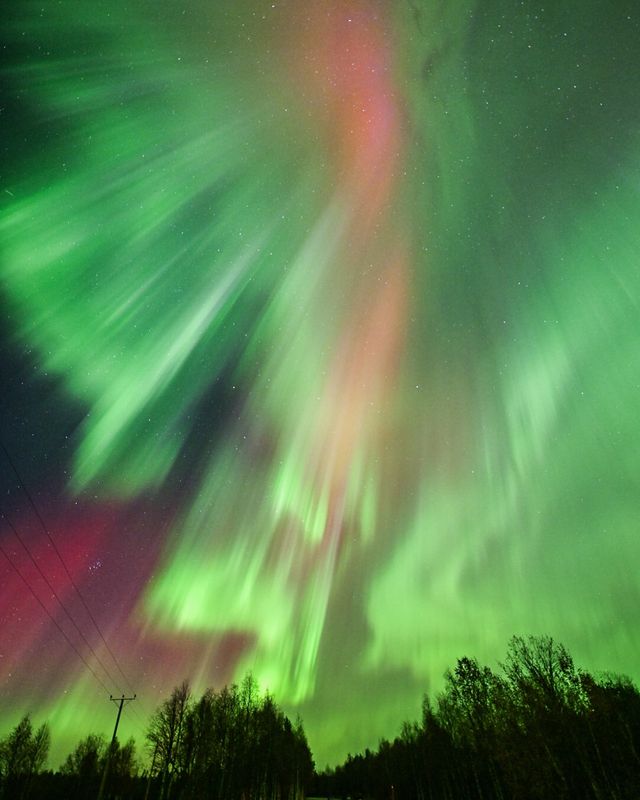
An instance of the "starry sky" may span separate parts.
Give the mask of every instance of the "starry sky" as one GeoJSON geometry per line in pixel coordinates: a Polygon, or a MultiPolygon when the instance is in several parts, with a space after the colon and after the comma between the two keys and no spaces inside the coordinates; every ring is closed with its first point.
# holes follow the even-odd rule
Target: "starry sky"
{"type": "Polygon", "coordinates": [[[111,731],[115,714],[108,693],[139,695],[124,713],[120,734],[142,740],[147,714],[185,677],[198,690],[238,680],[249,670],[290,714],[300,713],[319,767],[397,733],[402,720],[418,717],[422,693],[438,691],[444,670],[465,654],[496,666],[512,634],[550,634],[564,643],[582,667],[640,676],[640,263],[640,47],[637,3],[440,0],[189,0],[21,1],[4,13],[0,199],[1,496],[0,551],[0,728],[6,732],[25,711],[53,726],[54,763],[87,731],[111,731]]]}

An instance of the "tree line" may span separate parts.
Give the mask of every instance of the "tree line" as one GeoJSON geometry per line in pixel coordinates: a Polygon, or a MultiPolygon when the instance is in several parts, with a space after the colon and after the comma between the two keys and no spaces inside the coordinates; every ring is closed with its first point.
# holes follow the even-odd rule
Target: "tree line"
{"type": "Polygon", "coordinates": [[[151,771],[160,798],[210,798],[218,800],[297,800],[304,797],[305,789],[313,775],[314,765],[301,721],[292,724],[268,693],[261,697],[256,681],[248,675],[239,686],[225,687],[219,692],[209,689],[198,699],[192,698],[187,683],[180,685],[152,716],[147,737],[153,748],[151,771]]]}
{"type": "Polygon", "coordinates": [[[628,678],[612,675],[595,676],[577,669],[566,648],[549,637],[515,637],[511,639],[499,675],[473,658],[462,657],[445,676],[445,689],[432,701],[424,697],[421,722],[404,723],[401,734],[392,742],[382,740],[377,750],[350,757],[339,767],[316,776],[312,793],[323,798],[365,798],[369,800],[598,800],[637,800],[640,796],[640,692],[628,678]]]}
{"type": "Polygon", "coordinates": [[[109,745],[104,736],[91,734],[80,741],[57,772],[44,771],[51,741],[47,724],[34,731],[29,716],[25,716],[0,744],[0,798],[7,799],[49,798],[53,800],[82,800],[102,794],[102,798],[130,798],[134,800],[189,800],[197,798],[216,800],[301,800],[314,773],[314,766],[301,721],[291,722],[268,693],[261,696],[254,678],[247,676],[240,685],[225,686],[220,692],[209,688],[199,697],[194,696],[187,682],[175,688],[151,716],[146,733],[148,766],[141,772],[133,739],[121,746],[117,740],[109,745]]]}
{"type": "Polygon", "coordinates": [[[549,637],[512,637],[499,673],[465,656],[445,676],[445,687],[432,701],[425,695],[420,722],[405,722],[394,742],[382,740],[376,750],[348,757],[344,764],[317,775],[301,721],[291,722],[268,693],[263,695],[251,675],[238,684],[194,696],[187,682],[176,687],[151,715],[146,732],[146,766],[141,770],[134,741],[109,744],[103,736],[91,734],[80,741],[55,773],[45,769],[51,739],[46,723],[35,730],[28,715],[0,742],[0,799],[48,798],[52,800],[97,797],[103,784],[102,798],[141,800],[299,800],[305,796],[375,800],[620,800],[640,798],[640,692],[628,678],[607,674],[596,677],[576,667],[567,649],[549,637]]]}

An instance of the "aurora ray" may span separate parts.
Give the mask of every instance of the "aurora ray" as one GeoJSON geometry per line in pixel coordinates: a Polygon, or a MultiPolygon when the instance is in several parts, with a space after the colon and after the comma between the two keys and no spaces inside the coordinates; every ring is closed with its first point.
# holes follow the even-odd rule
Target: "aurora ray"
{"type": "MultiPolygon", "coordinates": [[[[120,586],[127,602],[105,604],[104,621],[132,676],[147,688],[150,707],[161,689],[188,676],[201,685],[233,679],[249,669],[285,703],[302,710],[321,763],[391,733],[389,720],[408,716],[451,661],[466,651],[488,660],[498,657],[511,633],[552,633],[591,668],[612,666],[638,676],[636,544],[639,385],[637,114],[633,97],[637,24],[631,4],[610,11],[595,2],[554,9],[436,2],[237,2],[231,11],[213,3],[23,3],[9,12],[7,79],[14,118],[0,224],[6,361],[20,368],[8,384],[8,428],[30,429],[43,406],[52,417],[32,450],[20,441],[23,464],[63,538],[75,541],[74,504],[101,520],[98,546],[86,521],[89,556],[78,556],[78,579],[92,587],[98,562],[115,575],[121,551],[139,565],[120,586]],[[372,710],[366,687],[376,687],[380,709],[372,710]],[[41,462],[44,449],[57,471],[50,477],[41,462]]],[[[58,706],[59,685],[48,699],[59,726],[73,728],[72,712],[93,689],[76,664],[59,672],[73,693],[58,706]]],[[[21,630],[10,676],[43,643],[21,630]]],[[[25,502],[9,480],[8,515],[25,520],[25,502]]],[[[36,608],[2,595],[3,619],[27,607],[30,628],[36,608]]],[[[22,686],[10,708],[16,717],[35,693],[22,686]]]]}

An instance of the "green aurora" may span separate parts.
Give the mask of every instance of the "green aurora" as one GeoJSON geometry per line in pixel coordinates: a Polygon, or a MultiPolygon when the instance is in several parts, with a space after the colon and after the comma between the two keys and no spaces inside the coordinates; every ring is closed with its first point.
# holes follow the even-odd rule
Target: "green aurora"
{"type": "MultiPolygon", "coordinates": [[[[395,734],[402,719],[417,716],[423,691],[438,691],[444,669],[465,653],[495,665],[512,633],[551,634],[590,670],[612,669],[640,679],[640,538],[640,239],[639,14],[632,2],[507,3],[347,0],[256,2],[44,2],[15,4],[6,23],[7,136],[0,224],[4,360],[24,370],[7,380],[3,432],[37,497],[56,516],[61,544],[69,507],[108,508],[109,522],[91,564],[78,555],[76,578],[140,699],[138,724],[172,686],[187,677],[198,687],[240,679],[248,669],[289,709],[301,713],[319,767],[395,734]],[[145,568],[122,583],[116,556],[125,541],[145,568]],[[56,475],[41,462],[65,437],[56,475]]],[[[2,629],[11,634],[21,613],[39,633],[20,650],[2,636],[2,726],[8,728],[26,709],[48,720],[66,743],[113,722],[103,690],[63,641],[53,667],[41,637],[46,621],[23,585],[19,597],[0,594],[2,629]]],[[[8,473],[6,514],[17,526],[29,509],[8,473]]],[[[13,533],[3,523],[1,539],[11,551],[13,533]]]]}

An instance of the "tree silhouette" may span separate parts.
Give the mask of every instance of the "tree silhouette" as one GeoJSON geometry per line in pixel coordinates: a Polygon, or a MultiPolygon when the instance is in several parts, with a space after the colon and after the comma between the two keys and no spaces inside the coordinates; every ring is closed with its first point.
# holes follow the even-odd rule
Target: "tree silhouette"
{"type": "Polygon", "coordinates": [[[153,749],[155,762],[162,779],[160,797],[169,796],[171,789],[171,783],[185,772],[186,766],[182,751],[191,694],[189,685],[186,681],[174,689],[170,697],[162,703],[152,716],[146,736],[153,749]]]}
{"type": "MultiPolygon", "coordinates": [[[[444,687],[433,702],[425,695],[420,721],[404,723],[395,741],[381,741],[377,750],[349,756],[344,764],[317,776],[301,720],[292,723],[269,693],[263,694],[250,674],[239,684],[193,696],[187,682],[178,685],[150,717],[147,736],[152,762],[147,776],[138,778],[133,739],[122,746],[115,742],[111,756],[110,798],[144,800],[301,800],[312,783],[315,796],[376,800],[611,800],[637,800],[640,770],[640,692],[630,679],[609,674],[594,676],[577,668],[566,648],[549,637],[512,637],[499,673],[469,657],[462,657],[445,675],[444,687]]],[[[104,736],[92,734],[82,739],[67,757],[58,773],[43,772],[50,741],[47,724],[34,731],[28,715],[0,743],[0,797],[21,800],[38,797],[65,800],[83,800],[96,794],[108,750],[104,736]]]]}
{"type": "Polygon", "coordinates": [[[165,800],[170,797],[199,798],[204,796],[220,800],[251,799],[249,798],[292,800],[303,796],[304,786],[313,776],[313,762],[301,722],[292,725],[269,694],[261,696],[256,681],[248,674],[240,684],[222,688],[219,692],[209,689],[198,699],[193,698],[186,683],[176,688],[169,699],[163,702],[152,716],[147,735],[154,756],[152,771],[159,786],[158,795],[165,800]]]}
{"type": "Polygon", "coordinates": [[[629,679],[609,676],[598,678],[577,670],[566,648],[547,636],[515,637],[510,640],[501,675],[467,657],[459,659],[454,669],[445,673],[445,685],[434,705],[425,696],[421,723],[403,724],[401,734],[392,743],[381,741],[377,752],[347,757],[345,764],[320,777],[316,784],[326,796],[416,800],[581,800],[637,800],[640,783],[640,692],[629,679]]]}
{"type": "Polygon", "coordinates": [[[50,743],[50,732],[46,723],[41,726],[34,732],[30,717],[27,713],[4,740],[0,741],[0,771],[6,796],[25,797],[29,796],[33,776],[39,773],[43,768],[47,760],[50,743]]]}
{"type": "Polygon", "coordinates": [[[60,771],[64,774],[78,777],[81,781],[86,783],[96,780],[101,773],[101,767],[106,753],[107,745],[104,735],[89,734],[77,744],[73,751],[68,755],[60,771]]]}

